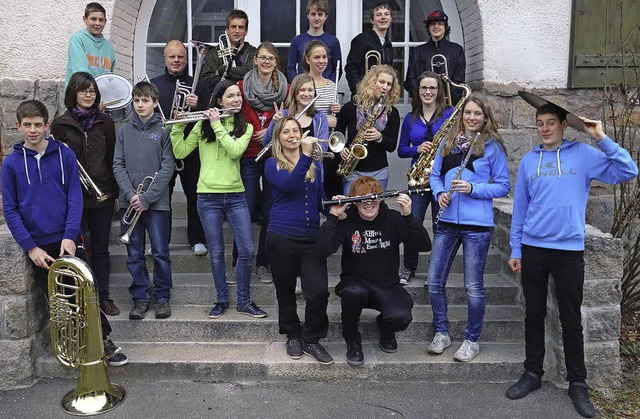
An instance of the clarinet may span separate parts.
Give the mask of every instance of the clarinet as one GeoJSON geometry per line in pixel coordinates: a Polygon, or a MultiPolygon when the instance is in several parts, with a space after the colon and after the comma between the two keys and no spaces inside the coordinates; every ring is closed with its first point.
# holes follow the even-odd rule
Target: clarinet
{"type": "MultiPolygon", "coordinates": [[[[469,148],[454,178],[450,187],[446,193],[450,199],[455,192],[453,185],[453,181],[459,180],[470,158],[473,153],[473,148],[478,137],[479,137],[479,133],[476,133],[474,137],[470,143],[469,148]]],[[[440,208],[440,209],[433,224],[437,225],[445,209],[446,208],[440,208]]]]}
{"type": "Polygon", "coordinates": [[[396,197],[401,194],[413,195],[414,194],[421,194],[432,191],[430,188],[422,188],[418,189],[411,189],[396,191],[391,191],[382,193],[372,194],[350,197],[340,198],[332,200],[322,200],[322,207],[324,208],[335,205],[339,205],[351,203],[355,203],[364,202],[381,199],[391,198],[396,197]]]}

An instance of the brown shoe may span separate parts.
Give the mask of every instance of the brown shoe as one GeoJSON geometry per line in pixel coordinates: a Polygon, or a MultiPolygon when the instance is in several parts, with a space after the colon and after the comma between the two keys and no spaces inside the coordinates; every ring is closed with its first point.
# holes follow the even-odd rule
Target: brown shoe
{"type": "Polygon", "coordinates": [[[155,316],[157,319],[161,319],[168,318],[171,316],[171,309],[169,301],[165,301],[161,302],[157,302],[155,306],[155,316]]]}
{"type": "Polygon", "coordinates": [[[116,316],[120,314],[120,309],[114,304],[113,300],[107,299],[103,300],[100,300],[100,309],[107,315],[112,316],[116,316]]]}

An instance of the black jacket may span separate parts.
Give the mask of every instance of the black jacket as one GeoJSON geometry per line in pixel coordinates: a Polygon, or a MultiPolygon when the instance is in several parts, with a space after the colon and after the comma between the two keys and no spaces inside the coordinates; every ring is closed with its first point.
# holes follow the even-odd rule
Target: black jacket
{"type": "Polygon", "coordinates": [[[67,110],[64,114],[53,120],[50,128],[52,136],[56,139],[67,144],[74,152],[77,158],[92,180],[104,194],[109,194],[113,199],[107,199],[100,203],[97,202],[95,195],[88,193],[83,187],[84,206],[90,208],[114,206],[113,200],[118,198],[118,188],[112,171],[116,134],[113,120],[105,113],[101,112],[97,115],[93,126],[86,133],[80,124],[73,116],[71,111],[67,110]]]}
{"type": "MultiPolygon", "coordinates": [[[[379,170],[388,166],[387,153],[391,153],[395,151],[397,145],[400,122],[399,113],[397,109],[393,107],[391,112],[387,114],[388,118],[386,126],[382,133],[382,141],[379,143],[375,141],[367,142],[367,148],[368,154],[366,158],[359,161],[356,167],[357,171],[369,172],[379,170]]],[[[338,114],[337,121],[336,130],[344,134],[347,138],[347,146],[350,146],[358,131],[356,128],[357,120],[356,112],[357,106],[352,100],[343,106],[338,114]]],[[[335,159],[340,160],[338,154],[335,159]]]]}
{"type": "Polygon", "coordinates": [[[352,41],[345,68],[345,72],[352,96],[356,94],[357,85],[363,77],[366,71],[365,55],[368,51],[375,50],[381,54],[381,64],[393,65],[393,52],[392,45],[388,37],[388,32],[385,38],[384,46],[380,44],[380,39],[375,31],[371,30],[367,30],[356,36],[352,41]]]}
{"type": "MultiPolygon", "coordinates": [[[[432,38],[424,44],[410,49],[408,67],[404,83],[404,87],[411,95],[416,90],[418,76],[425,71],[431,71],[431,59],[433,55],[440,54],[444,55],[447,60],[448,73],[451,80],[457,83],[465,82],[466,63],[464,50],[460,45],[443,38],[443,39],[435,43],[432,38]]],[[[462,95],[463,90],[452,87],[453,104],[455,105],[462,95]]],[[[440,69],[436,68],[436,73],[444,73],[444,69],[440,69]]]]}
{"type": "Polygon", "coordinates": [[[317,252],[325,258],[334,253],[342,246],[341,271],[341,281],[346,281],[352,278],[359,278],[364,281],[381,285],[393,285],[399,283],[399,265],[400,261],[399,248],[400,243],[411,243],[420,251],[431,251],[431,241],[425,228],[413,215],[403,216],[398,211],[389,209],[385,203],[381,203],[378,215],[371,221],[367,221],[361,218],[356,207],[347,209],[347,218],[339,222],[336,216],[329,214],[325,223],[321,226],[317,244],[317,252]]]}

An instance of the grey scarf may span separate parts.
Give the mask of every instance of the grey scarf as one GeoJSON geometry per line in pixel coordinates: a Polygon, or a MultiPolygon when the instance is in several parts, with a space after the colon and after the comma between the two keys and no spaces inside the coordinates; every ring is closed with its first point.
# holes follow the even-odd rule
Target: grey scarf
{"type": "Polygon", "coordinates": [[[273,109],[274,103],[280,103],[284,101],[286,97],[288,88],[286,78],[283,73],[277,70],[278,82],[279,85],[276,91],[271,78],[266,86],[263,85],[256,69],[252,69],[244,75],[243,88],[244,98],[251,107],[259,111],[267,111],[273,109]]]}

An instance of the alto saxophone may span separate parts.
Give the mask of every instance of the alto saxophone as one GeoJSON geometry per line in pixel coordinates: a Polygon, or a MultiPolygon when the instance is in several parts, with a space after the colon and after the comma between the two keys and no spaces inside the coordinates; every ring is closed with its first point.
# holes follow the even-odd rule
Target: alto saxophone
{"type": "Polygon", "coordinates": [[[350,146],[350,153],[349,157],[340,163],[336,173],[345,179],[349,177],[354,170],[359,160],[361,160],[367,157],[368,153],[366,146],[367,142],[364,138],[366,131],[373,126],[375,122],[385,109],[385,95],[382,93],[379,101],[371,112],[367,117],[364,123],[357,133],[350,146]]]}
{"type": "Polygon", "coordinates": [[[449,81],[454,86],[465,90],[464,96],[459,101],[451,115],[443,124],[432,140],[432,148],[426,153],[422,153],[417,160],[415,164],[411,167],[407,173],[407,179],[410,187],[416,187],[427,184],[433,167],[434,160],[440,144],[447,134],[454,126],[461,114],[464,106],[468,98],[471,94],[471,90],[468,85],[463,83],[459,84],[449,81]]]}

